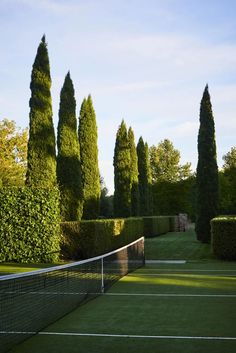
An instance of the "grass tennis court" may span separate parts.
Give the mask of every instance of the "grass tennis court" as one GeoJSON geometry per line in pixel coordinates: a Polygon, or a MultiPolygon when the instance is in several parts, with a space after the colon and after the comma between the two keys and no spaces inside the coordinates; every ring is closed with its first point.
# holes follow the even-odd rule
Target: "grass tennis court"
{"type": "MultiPolygon", "coordinates": [[[[161,353],[203,353],[231,353],[236,351],[236,264],[208,258],[209,245],[207,250],[200,250],[206,253],[203,260],[197,260],[196,254],[185,263],[147,263],[145,267],[139,269],[120,280],[105,294],[87,303],[47,328],[39,334],[24,342],[11,351],[15,353],[72,353],[76,352],[87,353],[134,353],[152,353],[156,352],[161,353]]],[[[175,249],[181,248],[181,256],[184,255],[183,247],[184,239],[189,236],[188,242],[194,242],[194,233],[190,231],[179,235],[178,242],[173,233],[149,240],[148,248],[152,242],[160,245],[152,245],[153,251],[155,246],[159,248],[169,239],[172,244],[175,237],[175,249]]],[[[166,258],[170,258],[173,248],[170,253],[166,250],[166,258]]],[[[186,250],[189,255],[189,245],[186,250]]]]}

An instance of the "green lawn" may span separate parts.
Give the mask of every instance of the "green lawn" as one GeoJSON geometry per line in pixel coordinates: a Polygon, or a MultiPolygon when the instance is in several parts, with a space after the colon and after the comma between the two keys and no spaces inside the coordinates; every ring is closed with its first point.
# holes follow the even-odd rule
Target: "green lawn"
{"type": "Polygon", "coordinates": [[[26,272],[40,269],[50,267],[57,265],[58,264],[27,264],[9,263],[0,263],[0,275],[4,275],[16,273],[26,272]]]}
{"type": "Polygon", "coordinates": [[[104,295],[81,306],[73,312],[47,328],[41,335],[37,335],[26,341],[11,351],[11,353],[88,353],[108,353],[112,352],[133,353],[202,353],[231,353],[236,351],[236,340],[208,339],[199,339],[199,337],[236,337],[236,267],[234,262],[227,267],[220,270],[220,263],[215,273],[205,267],[206,272],[195,263],[194,270],[187,265],[174,265],[148,265],[130,274],[119,281],[104,295]],[[133,337],[109,337],[105,336],[95,337],[92,334],[109,335],[133,335],[133,337]],[[172,336],[164,338],[153,338],[149,336],[172,336]],[[89,336],[75,336],[78,334],[86,334],[89,336]]]}
{"type": "Polygon", "coordinates": [[[207,244],[202,244],[201,242],[197,241],[195,231],[192,229],[190,229],[185,232],[174,232],[162,235],[158,237],[146,239],[145,246],[145,253],[146,259],[152,259],[163,260],[167,259],[180,260],[213,260],[214,256],[211,251],[211,245],[207,244]]]}
{"type": "Polygon", "coordinates": [[[10,353],[133,353],[231,353],[236,352],[236,262],[225,262],[214,259],[211,253],[210,245],[197,243],[193,229],[183,233],[171,233],[151,239],[147,239],[145,243],[147,259],[184,259],[188,261],[184,264],[150,263],[121,279],[106,293],[80,307],[44,330],[11,350],[10,353]]]}

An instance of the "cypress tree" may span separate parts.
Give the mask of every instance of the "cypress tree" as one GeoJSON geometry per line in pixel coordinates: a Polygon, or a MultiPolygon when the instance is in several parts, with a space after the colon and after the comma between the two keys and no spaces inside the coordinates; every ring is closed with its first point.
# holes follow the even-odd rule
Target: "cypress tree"
{"type": "Polygon", "coordinates": [[[131,184],[131,216],[135,216],[139,215],[139,196],[138,175],[138,160],[136,147],[134,137],[134,133],[131,127],[130,127],[128,131],[128,136],[130,151],[130,164],[131,184]]]}
{"type": "Polygon", "coordinates": [[[147,216],[152,214],[152,208],[151,185],[151,172],[149,154],[148,144],[144,142],[142,137],[140,137],[140,138],[137,145],[138,165],[138,170],[139,176],[138,174],[139,183],[140,205],[140,215],[145,216],[147,216]]]}
{"type": "Polygon", "coordinates": [[[211,232],[210,221],[217,215],[218,207],[218,170],[216,156],[215,128],[210,97],[208,90],[208,84],[205,88],[201,102],[200,109],[200,125],[198,137],[198,154],[197,177],[197,208],[196,227],[197,239],[205,243],[209,243],[211,239],[211,232]]]}
{"type": "Polygon", "coordinates": [[[81,155],[82,180],[83,184],[84,201],[83,218],[86,219],[96,219],[99,214],[99,209],[101,189],[100,184],[100,177],[98,163],[97,129],[96,120],[96,115],[94,110],[91,96],[89,94],[88,98],[83,101],[81,108],[79,120],[79,129],[78,131],[81,155]]]}
{"type": "Polygon", "coordinates": [[[115,146],[113,163],[114,169],[114,188],[115,186],[114,195],[114,213],[115,217],[129,217],[131,214],[131,185],[130,162],[130,149],[127,131],[126,125],[123,119],[116,135],[116,141],[115,146]]]}
{"type": "Polygon", "coordinates": [[[76,107],[76,101],[74,95],[74,88],[69,71],[65,78],[65,80],[60,95],[59,121],[58,126],[57,145],[58,149],[57,162],[57,180],[60,188],[61,196],[61,215],[62,219],[67,221],[80,220],[82,216],[83,206],[82,183],[81,176],[80,151],[77,130],[76,107]]]}
{"type": "Polygon", "coordinates": [[[31,97],[29,102],[30,110],[29,119],[30,119],[27,161],[26,185],[33,186],[50,187],[56,184],[56,163],[55,140],[55,135],[52,117],[52,106],[50,89],[51,85],[50,69],[47,45],[45,41],[45,37],[44,35],[38,48],[32,70],[30,87],[31,91],[31,97]]]}

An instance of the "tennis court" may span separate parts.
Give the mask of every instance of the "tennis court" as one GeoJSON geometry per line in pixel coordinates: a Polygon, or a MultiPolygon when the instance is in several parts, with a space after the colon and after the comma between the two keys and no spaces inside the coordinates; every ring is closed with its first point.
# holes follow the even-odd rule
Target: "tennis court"
{"type": "Polygon", "coordinates": [[[134,353],[155,353],[195,353],[231,353],[236,351],[236,264],[218,261],[176,261],[170,263],[151,261],[142,267],[124,277],[114,284],[108,291],[83,305],[34,336],[14,348],[9,352],[16,353],[58,353],[62,352],[72,353],[76,352],[87,353],[134,353]]]}
{"type": "Polygon", "coordinates": [[[179,352],[198,352],[231,353],[236,351],[236,271],[231,264],[207,264],[207,270],[202,263],[187,263],[185,264],[149,264],[123,278],[111,288],[108,292],[80,307],[39,334],[26,341],[13,350],[14,353],[24,353],[97,352],[158,352],[162,353],[179,352]]]}

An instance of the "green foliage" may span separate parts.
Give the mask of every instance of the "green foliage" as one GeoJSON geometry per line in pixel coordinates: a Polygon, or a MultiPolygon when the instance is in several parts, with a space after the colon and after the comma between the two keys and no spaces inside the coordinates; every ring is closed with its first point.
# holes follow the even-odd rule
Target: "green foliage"
{"type": "Polygon", "coordinates": [[[128,218],[126,219],[98,220],[93,220],[77,222],[67,222],[61,223],[62,236],[61,245],[62,253],[65,258],[75,259],[80,258],[88,258],[106,253],[128,244],[142,236],[143,232],[143,223],[142,218],[128,218]]]}
{"type": "Polygon", "coordinates": [[[226,260],[235,261],[236,259],[236,217],[230,216],[223,216],[215,218],[211,221],[212,241],[212,248],[214,253],[218,258],[226,260]]]}
{"type": "Polygon", "coordinates": [[[138,167],[139,192],[140,196],[140,215],[144,216],[148,216],[152,214],[152,201],[151,178],[151,172],[149,156],[148,147],[147,142],[145,145],[142,137],[140,137],[140,138],[137,145],[138,167]]]}
{"type": "Polygon", "coordinates": [[[89,94],[88,98],[83,101],[80,112],[79,123],[79,129],[78,131],[81,155],[81,159],[82,177],[84,198],[83,219],[96,219],[99,214],[100,192],[101,194],[100,185],[100,179],[98,163],[97,131],[96,118],[91,96],[89,94]]]}
{"type": "Polygon", "coordinates": [[[0,240],[1,244],[0,253],[0,261],[28,262],[53,262],[58,260],[59,252],[59,235],[60,231],[59,224],[60,220],[59,207],[59,192],[57,188],[32,188],[24,187],[20,188],[12,187],[4,187],[0,189],[0,240]]]}
{"type": "Polygon", "coordinates": [[[158,215],[167,215],[172,214],[187,213],[190,219],[194,220],[195,214],[195,188],[196,180],[194,176],[190,177],[190,178],[176,182],[171,182],[164,180],[155,183],[152,188],[153,202],[153,214],[158,215]]]}
{"type": "Polygon", "coordinates": [[[113,195],[108,196],[108,190],[105,185],[104,179],[101,176],[100,178],[101,191],[100,200],[100,215],[99,213],[100,218],[112,218],[113,216],[113,195]]]}
{"type": "Polygon", "coordinates": [[[153,145],[149,148],[152,179],[153,182],[165,181],[174,182],[190,177],[191,173],[191,164],[187,163],[184,165],[180,165],[180,152],[174,148],[173,144],[170,140],[166,139],[160,142],[157,147],[153,145]]]}
{"type": "Polygon", "coordinates": [[[15,122],[5,119],[0,122],[0,162],[0,186],[23,186],[25,182],[26,167],[27,161],[26,159],[27,155],[27,148],[28,132],[26,128],[22,130],[16,127],[15,122]]]}
{"type": "Polygon", "coordinates": [[[230,151],[225,155],[223,157],[224,162],[223,169],[225,170],[229,170],[233,168],[235,169],[236,167],[236,147],[232,147],[230,151]]]}
{"type": "Polygon", "coordinates": [[[219,209],[221,214],[226,214],[231,215],[236,214],[236,168],[231,168],[224,171],[219,172],[219,181],[220,201],[220,205],[219,209]]]}
{"type": "Polygon", "coordinates": [[[29,116],[30,122],[28,148],[28,154],[27,158],[28,162],[26,177],[26,185],[30,186],[45,187],[50,187],[56,185],[56,163],[55,140],[55,136],[52,117],[52,106],[50,89],[51,87],[51,83],[50,70],[47,45],[45,41],[45,37],[44,35],[38,48],[32,71],[30,89],[31,89],[30,108],[30,112],[29,116]]]}
{"type": "Polygon", "coordinates": [[[123,120],[117,132],[116,137],[113,165],[114,167],[114,215],[117,217],[129,217],[131,213],[131,178],[130,167],[131,163],[130,154],[130,149],[127,131],[127,129],[124,121],[123,120]]]}
{"type": "Polygon", "coordinates": [[[83,196],[81,175],[80,152],[77,130],[76,109],[76,103],[74,95],[74,90],[73,83],[68,72],[65,78],[65,80],[61,91],[58,128],[57,144],[58,148],[57,165],[57,180],[60,187],[61,197],[61,214],[62,220],[72,221],[73,220],[81,220],[83,209],[83,196]]]}
{"type": "Polygon", "coordinates": [[[197,177],[197,210],[196,227],[197,239],[205,243],[209,243],[211,239],[211,234],[210,221],[218,214],[218,170],[216,156],[215,128],[210,97],[207,86],[206,85],[201,102],[200,111],[200,125],[198,137],[198,154],[197,177]]]}
{"type": "Polygon", "coordinates": [[[225,155],[223,157],[224,162],[223,169],[219,174],[220,194],[220,214],[236,214],[236,147],[232,147],[230,151],[225,155]]]}
{"type": "Polygon", "coordinates": [[[131,127],[130,127],[128,131],[128,136],[130,151],[130,164],[131,184],[131,216],[138,216],[139,214],[139,207],[140,199],[139,195],[138,176],[138,158],[137,153],[134,136],[134,133],[131,127]]]}
{"type": "Polygon", "coordinates": [[[144,232],[144,236],[148,238],[156,236],[170,232],[172,229],[172,224],[173,226],[175,216],[159,216],[157,217],[143,217],[144,232]]]}

